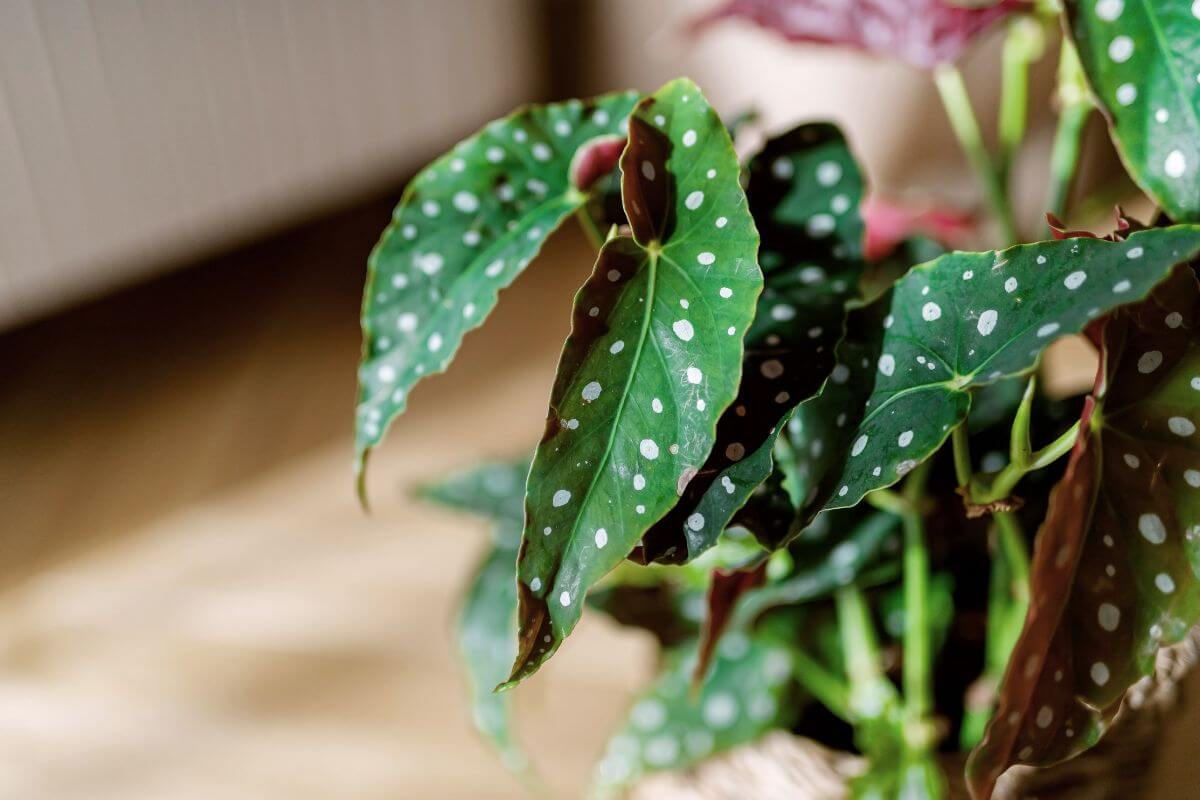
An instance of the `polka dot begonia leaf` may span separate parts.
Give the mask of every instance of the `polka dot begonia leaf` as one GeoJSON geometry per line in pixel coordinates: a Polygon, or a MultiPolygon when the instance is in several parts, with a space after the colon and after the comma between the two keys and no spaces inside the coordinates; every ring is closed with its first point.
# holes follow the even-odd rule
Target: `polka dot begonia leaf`
{"type": "Polygon", "coordinates": [[[509,285],[538,252],[549,234],[588,199],[587,189],[603,169],[606,153],[612,166],[613,141],[624,138],[626,121],[639,95],[627,92],[587,100],[528,107],[489,125],[420,172],[408,186],[391,222],[370,257],[362,311],[364,343],[356,418],[356,452],[361,484],[366,455],[382,438],[390,422],[406,408],[408,392],[422,377],[445,370],[466,333],[481,324],[496,304],[499,291],[509,285]]]}
{"type": "Polygon", "coordinates": [[[1002,770],[1016,763],[1043,765],[1066,759],[1094,745],[1117,710],[1128,688],[1153,670],[1158,649],[1181,640],[1200,619],[1200,369],[1200,284],[1190,267],[1182,266],[1144,301],[1117,311],[1107,320],[1101,335],[1101,375],[1084,411],[1081,429],[1065,475],[1052,494],[1050,509],[1038,535],[1031,580],[1031,609],[1000,689],[999,706],[985,738],[969,761],[968,776],[977,797],[988,798],[1002,770]]]}
{"type": "Polygon", "coordinates": [[[512,695],[493,692],[494,687],[506,677],[517,649],[512,634],[517,615],[516,565],[517,551],[514,545],[519,539],[520,524],[507,521],[496,522],[496,539],[511,546],[495,545],[489,548],[471,578],[466,596],[458,614],[456,633],[457,644],[466,672],[470,693],[472,718],[476,727],[497,749],[505,766],[516,773],[529,769],[529,762],[515,739],[511,723],[512,695]]]}
{"type": "Polygon", "coordinates": [[[793,660],[788,645],[775,635],[761,630],[750,633],[730,633],[721,643],[707,679],[696,693],[690,690],[690,677],[694,670],[695,646],[680,649],[670,655],[666,670],[634,704],[622,729],[610,740],[595,776],[596,797],[609,797],[647,773],[684,768],[722,751],[755,740],[771,729],[789,725],[799,713],[800,704],[793,701],[793,660]]]}
{"type": "MultiPolygon", "coordinates": [[[[726,130],[695,84],[678,79],[639,103],[629,120],[629,143],[621,158],[622,198],[633,236],[616,236],[604,244],[592,274],[575,298],[572,330],[559,363],[546,429],[528,479],[525,529],[520,562],[520,645],[512,681],[531,675],[557,648],[578,621],[587,590],[628,555],[650,525],[667,513],[714,446],[716,421],[736,394],[743,352],[742,343],[763,284],[757,261],[758,236],[739,179],[739,164],[726,130]]],[[[697,514],[687,522],[696,531],[707,523],[697,514]]]]}
{"type": "Polygon", "coordinates": [[[1200,221],[1200,3],[1195,0],[1068,0],[1065,5],[1068,27],[1097,100],[1109,121],[1112,137],[1132,178],[1176,221],[1200,221]]]}
{"type": "Polygon", "coordinates": [[[492,522],[493,541],[473,573],[457,617],[456,639],[469,686],[473,721],[478,730],[497,748],[506,767],[518,773],[529,769],[529,762],[515,740],[511,725],[511,696],[493,693],[493,687],[506,677],[517,648],[511,633],[515,626],[517,609],[516,560],[522,525],[524,485],[529,461],[487,464],[457,474],[419,491],[422,498],[456,510],[471,512],[492,522]]]}
{"type": "Polygon", "coordinates": [[[832,4],[827,0],[726,0],[696,22],[694,28],[704,28],[714,22],[729,18],[746,19],[791,41],[847,46],[884,56],[893,57],[918,67],[928,68],[957,59],[976,35],[1004,15],[1028,5],[1018,0],[1001,0],[970,9],[965,3],[948,0],[844,0],[832,4]]]}
{"type": "Polygon", "coordinates": [[[485,517],[497,521],[513,522],[520,526],[524,516],[524,489],[530,463],[528,459],[508,462],[486,463],[449,476],[436,484],[421,488],[417,494],[421,498],[449,508],[485,517]]]}
{"type": "Polygon", "coordinates": [[[677,563],[693,559],[713,544],[721,532],[773,468],[772,451],[778,429],[796,405],[814,394],[832,369],[834,346],[843,333],[846,301],[857,294],[862,271],[863,225],[859,210],[864,187],[860,171],[840,131],[831,124],[805,124],[769,141],[749,163],[748,201],[762,240],[759,257],[765,284],[753,325],[746,335],[742,375],[737,398],[718,423],[717,444],[674,508],[647,533],[638,560],[677,563]],[[697,531],[686,523],[696,513],[710,522],[697,531]]]}
{"type": "Polygon", "coordinates": [[[796,447],[796,494],[803,499],[797,524],[800,529],[822,509],[852,507],[871,491],[889,486],[936,451],[968,414],[972,389],[1034,368],[1043,350],[1058,337],[1081,331],[1091,320],[1113,308],[1141,299],[1175,267],[1200,253],[1200,226],[1181,225],[1137,232],[1121,243],[1081,237],[1023,245],[992,253],[954,252],[914,268],[896,283],[892,291],[849,315],[847,335],[836,351],[838,363],[819,394],[796,408],[791,429],[796,447]]]}

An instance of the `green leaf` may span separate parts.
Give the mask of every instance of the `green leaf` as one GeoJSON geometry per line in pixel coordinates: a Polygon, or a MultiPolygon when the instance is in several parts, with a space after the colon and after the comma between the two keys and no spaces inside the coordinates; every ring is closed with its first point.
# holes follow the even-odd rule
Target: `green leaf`
{"type": "MultiPolygon", "coordinates": [[[[510,725],[512,694],[493,693],[493,687],[505,678],[516,652],[516,646],[511,633],[515,623],[517,606],[516,577],[516,549],[496,545],[490,549],[477,568],[458,616],[456,633],[458,646],[467,674],[474,724],[497,748],[506,767],[519,774],[530,767],[514,738],[510,725]]],[[[501,522],[497,527],[510,529],[497,539],[516,542],[520,528],[510,522],[501,522]]]]}
{"type": "Polygon", "coordinates": [[[864,266],[862,256],[864,232],[859,209],[864,187],[860,171],[840,131],[834,125],[821,123],[801,126],[769,141],[750,163],[747,197],[762,238],[760,254],[765,286],[752,328],[747,332],[741,382],[736,400],[719,421],[716,446],[703,466],[688,484],[678,504],[645,536],[644,560],[675,562],[690,560],[708,548],[773,468],[771,452],[778,432],[794,406],[816,392],[833,367],[834,346],[842,334],[846,301],[857,293],[864,266]],[[697,513],[707,521],[703,529],[693,530],[686,521],[697,513]]]}
{"type": "Polygon", "coordinates": [[[480,325],[495,305],[499,291],[510,284],[536,254],[549,234],[587,199],[588,181],[604,170],[595,166],[596,145],[624,135],[626,120],[639,95],[627,91],[590,100],[527,107],[506,118],[495,121],[420,172],[408,186],[391,222],[370,257],[362,313],[364,351],[359,373],[359,397],[356,421],[356,450],[360,475],[369,450],[379,443],[391,421],[405,409],[409,390],[424,376],[444,371],[466,332],[480,325]]]}
{"type": "Polygon", "coordinates": [[[838,347],[838,365],[818,396],[800,405],[794,416],[800,494],[804,497],[797,525],[805,525],[819,510],[854,506],[869,491],[889,486],[937,450],[970,410],[972,389],[1034,368],[1043,349],[1061,335],[1078,332],[1093,318],[1116,306],[1139,300],[1177,264],[1192,259],[1200,249],[1200,227],[1183,225],[1139,232],[1118,243],[1088,237],[1017,246],[998,253],[951,253],[910,271],[889,294],[850,315],[847,338],[838,347]]]}
{"type": "Polygon", "coordinates": [[[1181,640],[1200,619],[1200,371],[1200,285],[1189,267],[1181,267],[1145,301],[1114,313],[1103,328],[1101,376],[1085,407],[1080,432],[1066,473],[1052,495],[1050,510],[1038,535],[1031,580],[1032,607],[1001,686],[999,707],[983,742],[969,761],[968,776],[977,797],[988,797],[999,774],[1013,763],[1048,764],[1070,757],[1095,744],[1118,708],[1127,688],[1152,671],[1158,649],[1181,640]]]}
{"type": "Polygon", "coordinates": [[[418,492],[419,497],[446,507],[474,514],[495,521],[514,523],[519,531],[524,515],[524,494],[526,478],[529,471],[529,458],[514,461],[487,463],[454,474],[433,485],[422,487],[418,492]]]}
{"type": "Polygon", "coordinates": [[[854,583],[861,577],[872,576],[866,583],[875,583],[883,576],[892,577],[898,573],[895,563],[888,563],[888,557],[899,553],[899,518],[887,513],[873,510],[847,509],[821,514],[787,549],[793,560],[793,568],[785,577],[747,593],[737,607],[733,628],[745,627],[771,608],[800,604],[827,597],[840,587],[854,583]]]}
{"type": "MultiPolygon", "coordinates": [[[[627,556],[649,526],[670,508],[711,451],[718,417],[734,398],[739,378],[743,336],[751,321],[763,280],[756,260],[758,238],[739,181],[739,166],[727,132],[695,84],[680,79],[640,102],[629,120],[630,140],[621,160],[623,201],[633,235],[611,238],[603,247],[592,275],[575,298],[573,328],[560,360],[544,436],[536,454],[527,487],[527,515],[520,562],[520,646],[511,681],[531,675],[556,649],[578,621],[587,589],[627,556]]],[[[697,516],[687,523],[697,531],[707,523],[697,516]]]]}
{"type": "Polygon", "coordinates": [[[1197,42],[1200,7],[1187,0],[1068,0],[1065,5],[1068,27],[1093,90],[1109,122],[1112,137],[1132,178],[1177,221],[1200,221],[1200,53],[1197,42]]]}
{"type": "Polygon", "coordinates": [[[789,725],[798,713],[800,704],[791,701],[793,660],[784,639],[765,629],[748,636],[740,634],[727,636],[718,650],[710,675],[697,694],[689,691],[689,678],[694,668],[694,647],[672,653],[664,673],[635,703],[623,728],[611,740],[597,769],[596,784],[598,794],[609,795],[648,772],[687,767],[719,752],[754,740],[770,729],[789,725]]]}

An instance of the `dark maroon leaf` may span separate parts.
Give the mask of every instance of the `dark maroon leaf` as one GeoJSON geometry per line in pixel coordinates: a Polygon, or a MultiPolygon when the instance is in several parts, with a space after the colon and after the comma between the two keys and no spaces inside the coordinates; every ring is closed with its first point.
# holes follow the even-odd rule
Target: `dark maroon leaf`
{"type": "Polygon", "coordinates": [[[841,45],[896,58],[925,69],[957,59],[975,35],[995,21],[1026,4],[1014,0],[1005,0],[985,8],[962,8],[940,0],[768,0],[726,0],[694,23],[693,28],[699,30],[726,18],[747,19],[792,41],[841,45]]]}
{"type": "Polygon", "coordinates": [[[1072,756],[1096,743],[1116,712],[1127,688],[1152,670],[1158,649],[1179,641],[1200,618],[1200,434],[1200,285],[1190,267],[1181,266],[1145,300],[1112,313],[1103,329],[1101,374],[1084,410],[1080,433],[1065,476],[1053,493],[1049,512],[1039,533],[1033,564],[1031,610],[1002,684],[998,711],[969,763],[968,776],[977,797],[989,798],[996,780],[1005,768],[1016,763],[1046,765],[1072,756]]]}
{"type": "Polygon", "coordinates": [[[767,562],[765,558],[759,558],[755,564],[744,569],[719,569],[714,571],[707,595],[707,614],[703,627],[692,679],[693,687],[698,687],[703,683],[718,641],[730,622],[733,610],[740,598],[746,593],[762,585],[765,579],[767,562]]]}

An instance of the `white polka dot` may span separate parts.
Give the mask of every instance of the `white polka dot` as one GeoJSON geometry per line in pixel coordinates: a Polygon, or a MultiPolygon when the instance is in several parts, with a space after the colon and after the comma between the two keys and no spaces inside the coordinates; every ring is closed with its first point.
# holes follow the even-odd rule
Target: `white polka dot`
{"type": "Polygon", "coordinates": [[[504,151],[499,147],[494,146],[488,148],[485,155],[488,161],[492,163],[498,163],[502,161],[504,157],[504,151]]]}
{"type": "Polygon", "coordinates": [[[392,365],[383,365],[378,368],[376,373],[379,380],[383,382],[388,383],[395,381],[397,376],[397,371],[392,365]]]}
{"type": "Polygon", "coordinates": [[[534,577],[529,584],[530,589],[534,592],[540,591],[542,584],[540,578],[534,577]]]}
{"type": "Polygon", "coordinates": [[[1163,354],[1159,351],[1154,350],[1143,353],[1140,357],[1137,364],[1138,371],[1143,374],[1148,374],[1156,370],[1163,363],[1163,354]]]}
{"type": "Polygon", "coordinates": [[[704,198],[704,193],[698,190],[689,193],[685,200],[685,206],[690,210],[696,210],[703,204],[704,198]]]}
{"type": "Polygon", "coordinates": [[[1187,469],[1184,473],[1184,478],[1188,485],[1194,488],[1200,488],[1200,470],[1192,469],[1187,469]]]}
{"type": "Polygon", "coordinates": [[[672,328],[676,336],[681,340],[685,342],[690,341],[694,336],[694,329],[690,321],[681,319],[674,322],[672,328]]]}
{"type": "Polygon", "coordinates": [[[646,481],[644,476],[640,474],[635,474],[633,478],[633,486],[635,490],[639,491],[643,490],[646,484],[646,481]]]}
{"type": "Polygon", "coordinates": [[[687,382],[694,385],[701,383],[703,376],[701,370],[694,366],[689,366],[685,372],[687,382]]]}
{"type": "Polygon", "coordinates": [[[1140,459],[1135,455],[1131,453],[1127,453],[1122,457],[1127,466],[1133,469],[1136,469],[1140,467],[1140,459]]]}
{"type": "Polygon", "coordinates": [[[1154,513],[1144,513],[1139,516],[1138,523],[1138,528],[1143,537],[1152,544],[1162,544],[1166,538],[1166,529],[1160,517],[1154,513]]]}
{"type": "Polygon", "coordinates": [[[719,291],[720,297],[727,299],[733,296],[733,290],[728,287],[721,287],[719,291]]]}
{"type": "Polygon", "coordinates": [[[563,425],[568,429],[573,430],[578,429],[580,423],[579,423],[578,419],[572,418],[564,421],[563,425]]]}
{"type": "Polygon", "coordinates": [[[1132,56],[1134,49],[1134,42],[1129,36],[1123,35],[1119,35],[1110,42],[1108,49],[1108,56],[1116,63],[1124,63],[1132,56]]]}
{"type": "Polygon", "coordinates": [[[582,388],[581,395],[583,400],[590,403],[595,400],[600,396],[602,389],[601,384],[596,381],[591,381],[582,388]]]}
{"type": "Polygon", "coordinates": [[[706,173],[706,178],[711,179],[715,177],[718,172],[714,169],[709,169],[706,173]]]}
{"type": "Polygon", "coordinates": [[[1053,720],[1053,710],[1048,706],[1043,705],[1039,710],[1036,716],[1035,722],[1038,727],[1044,729],[1049,727],[1053,720]]]}
{"type": "Polygon", "coordinates": [[[1180,416],[1175,416],[1168,419],[1168,427],[1171,432],[1182,437],[1188,437],[1195,433],[1196,427],[1194,423],[1188,418],[1180,416]]]}
{"type": "Polygon", "coordinates": [[[437,217],[440,213],[440,206],[436,201],[428,200],[422,204],[422,212],[428,217],[437,217]]]}
{"type": "Polygon", "coordinates": [[[1172,178],[1179,178],[1183,176],[1187,170],[1187,161],[1182,151],[1178,150],[1173,150],[1167,157],[1164,163],[1164,170],[1167,175],[1172,178]]]}
{"type": "Polygon", "coordinates": [[[1050,322],[1039,327],[1036,333],[1038,338],[1045,338],[1057,332],[1061,328],[1058,322],[1050,322]]]}
{"type": "Polygon", "coordinates": [[[860,435],[854,443],[851,452],[851,457],[858,457],[864,450],[869,441],[869,437],[866,435],[860,435]]]}
{"type": "Polygon", "coordinates": [[[554,494],[552,498],[552,505],[555,507],[561,507],[567,504],[571,498],[571,492],[564,489],[559,489],[554,494]]]}
{"type": "Polygon", "coordinates": [[[1120,294],[1126,292],[1131,288],[1131,284],[1129,280],[1121,280],[1113,286],[1112,293],[1120,294]]]}
{"type": "Polygon", "coordinates": [[[816,172],[817,181],[823,186],[829,187],[835,184],[841,179],[843,172],[841,165],[836,162],[830,161],[826,161],[818,165],[816,172]]]}
{"type": "Polygon", "coordinates": [[[1005,281],[1004,288],[1007,293],[1011,293],[1018,288],[1018,280],[1014,277],[1010,277],[1005,281]]]}
{"type": "Polygon", "coordinates": [[[770,314],[772,318],[778,321],[788,321],[792,319],[796,316],[796,311],[794,307],[784,304],[780,304],[772,307],[770,314]]]}
{"type": "Polygon", "coordinates": [[[435,352],[439,350],[443,343],[443,339],[441,335],[437,333],[433,333],[427,340],[427,347],[431,352],[435,352]]]}
{"type": "Polygon", "coordinates": [[[730,694],[722,692],[712,695],[704,704],[702,713],[706,723],[712,727],[718,729],[728,728],[736,721],[738,710],[737,702],[730,694]]]}
{"type": "Polygon", "coordinates": [[[830,204],[831,210],[836,214],[842,214],[849,210],[851,206],[851,201],[849,197],[843,194],[833,196],[830,204]]]}
{"type": "Polygon", "coordinates": [[[794,170],[793,164],[787,158],[779,157],[771,165],[772,174],[779,180],[786,180],[792,177],[794,170]]]}
{"type": "Polygon", "coordinates": [[[907,447],[912,441],[914,436],[913,431],[909,430],[901,433],[898,438],[898,443],[900,447],[907,447]]]}
{"type": "Polygon", "coordinates": [[[978,332],[983,336],[989,336],[994,330],[998,320],[998,312],[992,309],[988,309],[981,313],[977,325],[978,332]]]}
{"type": "Polygon", "coordinates": [[[620,353],[624,348],[624,344],[623,340],[618,340],[611,345],[609,349],[610,353],[615,355],[620,353]]]}
{"type": "Polygon", "coordinates": [[[404,332],[411,332],[415,330],[418,324],[418,319],[417,315],[411,312],[404,312],[399,315],[397,319],[397,325],[398,329],[404,332]]]}
{"type": "Polygon", "coordinates": [[[568,607],[571,602],[570,593],[565,591],[560,594],[559,599],[560,605],[564,607],[568,607]]]}
{"type": "Polygon", "coordinates": [[[942,312],[940,306],[936,303],[931,301],[924,304],[921,312],[924,319],[930,322],[935,321],[940,318],[942,312]]]}
{"type": "Polygon", "coordinates": [[[1115,93],[1115,97],[1118,103],[1123,106],[1128,106],[1137,100],[1138,92],[1137,87],[1130,82],[1119,85],[1115,93]]]}
{"type": "Polygon", "coordinates": [[[603,549],[606,545],[608,541],[608,536],[606,531],[603,527],[596,530],[594,538],[596,545],[598,549],[603,549]]]}
{"type": "Polygon", "coordinates": [[[654,164],[649,161],[644,160],[641,164],[641,170],[644,177],[648,180],[654,181],[656,175],[656,170],[654,164]]]}
{"type": "Polygon", "coordinates": [[[496,277],[503,271],[505,264],[503,260],[497,259],[489,264],[485,269],[485,274],[489,277],[496,277]]]}
{"type": "Polygon", "coordinates": [[[687,518],[686,525],[693,531],[699,531],[703,529],[705,523],[705,519],[701,513],[694,513],[687,518]]]}
{"type": "Polygon", "coordinates": [[[427,253],[414,255],[414,263],[424,273],[431,276],[435,274],[441,270],[444,264],[444,260],[441,254],[435,253],[427,253]]]}
{"type": "Polygon", "coordinates": [[[701,252],[697,257],[697,261],[702,265],[707,266],[713,264],[715,261],[715,255],[710,252],[701,252]]]}
{"type": "Polygon", "coordinates": [[[542,161],[547,161],[552,157],[552,152],[548,145],[538,142],[532,146],[531,151],[535,159],[542,161]]]}
{"type": "Polygon", "coordinates": [[[887,376],[892,376],[895,368],[895,360],[893,356],[885,353],[879,357],[878,367],[881,373],[887,376]]]}
{"type": "Polygon", "coordinates": [[[1102,662],[1095,662],[1090,669],[1090,675],[1093,681],[1099,686],[1104,686],[1110,680],[1110,672],[1106,664],[1102,662]]]}
{"type": "Polygon", "coordinates": [[[1155,113],[1155,118],[1158,123],[1163,124],[1169,120],[1170,114],[1166,108],[1158,108],[1155,113]]]}
{"type": "Polygon", "coordinates": [[[639,445],[639,450],[642,456],[649,460],[653,460],[657,458],[659,454],[659,448],[656,442],[650,439],[643,439],[639,445]]]}
{"type": "Polygon", "coordinates": [[[662,413],[664,407],[662,402],[659,398],[655,397],[652,401],[651,405],[654,412],[657,413],[662,413]]]}
{"type": "Polygon", "coordinates": [[[1095,12],[1098,17],[1103,20],[1109,22],[1113,21],[1121,15],[1124,7],[1124,0],[1098,0],[1095,5],[1095,12]]]}
{"type": "Polygon", "coordinates": [[[1082,270],[1071,272],[1064,280],[1064,284],[1068,290],[1074,291],[1084,284],[1087,278],[1087,274],[1082,270]]]}
{"type": "Polygon", "coordinates": [[[1173,593],[1176,587],[1174,580],[1168,573],[1158,573],[1155,578],[1155,586],[1164,594],[1169,594],[1173,593]]]}
{"type": "Polygon", "coordinates": [[[474,194],[464,191],[460,191],[454,195],[452,202],[456,209],[464,213],[471,213],[477,210],[479,206],[478,198],[474,194]]]}
{"type": "Polygon", "coordinates": [[[728,221],[727,217],[722,216],[715,219],[715,226],[718,228],[723,228],[727,225],[728,221]]]}
{"type": "Polygon", "coordinates": [[[1116,630],[1119,625],[1121,617],[1120,609],[1110,603],[1103,603],[1098,607],[1097,618],[1100,625],[1104,630],[1111,632],[1116,630]]]}
{"type": "Polygon", "coordinates": [[[828,235],[836,229],[836,221],[834,217],[828,214],[817,214],[808,219],[806,225],[806,229],[809,234],[814,237],[820,238],[828,235]]]}
{"type": "Polygon", "coordinates": [[[836,384],[843,384],[849,379],[849,369],[843,364],[837,364],[831,372],[830,379],[836,384]]]}
{"type": "Polygon", "coordinates": [[[697,134],[695,130],[688,129],[680,139],[685,147],[691,147],[697,142],[697,134]]]}
{"type": "Polygon", "coordinates": [[[558,120],[554,126],[555,132],[562,136],[568,135],[571,131],[571,126],[566,120],[558,120]]]}

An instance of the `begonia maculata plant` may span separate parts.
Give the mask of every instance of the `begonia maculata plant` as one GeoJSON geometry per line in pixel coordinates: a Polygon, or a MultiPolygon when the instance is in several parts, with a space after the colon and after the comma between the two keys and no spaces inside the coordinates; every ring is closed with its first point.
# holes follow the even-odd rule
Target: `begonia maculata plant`
{"type": "Polygon", "coordinates": [[[595,792],[616,794],[654,770],[680,770],[779,728],[863,755],[867,766],[848,786],[855,797],[941,798],[948,784],[946,753],[966,753],[966,785],[982,800],[1011,765],[1047,766],[1080,755],[1102,738],[1130,688],[1200,620],[1200,129],[1200,2],[1175,0],[953,3],[943,0],[727,0],[693,22],[684,35],[703,36],[715,25],[755,26],[801,46],[843,46],[928,71],[980,185],[985,213],[908,206],[870,195],[848,136],[828,122],[800,122],[742,158],[729,127],[690,79],[656,89],[526,107],[487,125],[415,176],[368,263],[356,432],[360,491],[365,499],[365,464],[421,379],[440,372],[555,231],[574,219],[595,247],[593,271],[575,296],[542,437],[529,455],[468,470],[422,490],[426,499],[488,518],[495,532],[461,606],[457,634],[478,725],[516,772],[533,770],[510,725],[509,693],[555,655],[586,611],[647,631],[661,646],[660,668],[597,763],[595,792]],[[1080,217],[1071,201],[1085,124],[1098,111],[1127,174],[1157,210],[1141,222],[1119,212],[1110,230],[1069,232],[1059,220],[1080,217]],[[1031,64],[1058,53],[1055,134],[1039,231],[1021,231],[1012,210],[1009,173],[1025,137],[1031,64]],[[979,34],[1003,36],[998,131],[984,138],[956,62],[979,34]],[[1093,388],[1083,396],[1047,396],[1038,377],[1047,347],[1071,335],[1093,347],[1099,364],[1093,388]]]}

